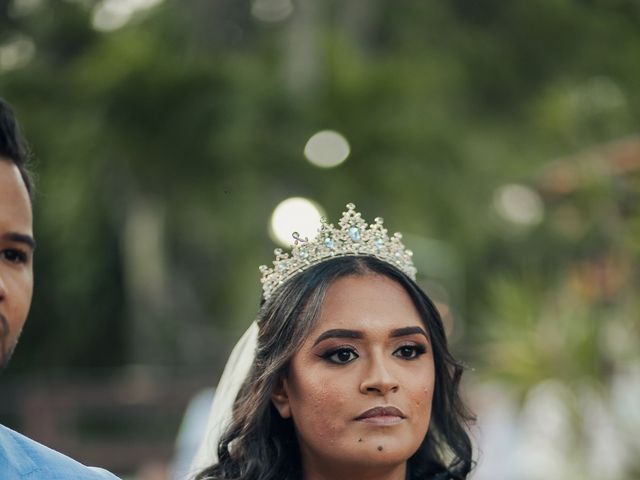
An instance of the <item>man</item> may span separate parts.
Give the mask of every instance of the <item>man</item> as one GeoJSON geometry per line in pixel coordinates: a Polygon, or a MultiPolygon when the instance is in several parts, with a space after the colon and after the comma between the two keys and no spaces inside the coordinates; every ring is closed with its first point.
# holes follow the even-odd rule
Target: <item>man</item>
{"type": "MultiPolygon", "coordinates": [[[[25,166],[25,151],[12,110],[5,102],[0,99],[0,368],[5,368],[16,345],[30,307],[33,285],[33,261],[34,243],[32,229],[31,182],[25,166]]],[[[115,476],[103,470],[87,467],[63,455],[0,425],[0,479],[8,480],[115,480],[115,476]]]]}

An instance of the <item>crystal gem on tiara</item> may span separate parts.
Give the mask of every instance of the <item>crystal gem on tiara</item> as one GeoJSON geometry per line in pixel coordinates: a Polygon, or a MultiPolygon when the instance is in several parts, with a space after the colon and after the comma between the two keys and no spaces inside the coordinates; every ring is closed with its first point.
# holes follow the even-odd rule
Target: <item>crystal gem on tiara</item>
{"type": "Polygon", "coordinates": [[[316,239],[302,238],[298,232],[293,232],[294,244],[289,255],[279,248],[274,250],[275,258],[272,269],[263,264],[259,269],[262,275],[261,281],[265,300],[270,298],[277,288],[298,273],[325,260],[339,256],[372,256],[395,266],[415,281],[416,270],[412,260],[413,253],[401,243],[402,235],[398,232],[389,237],[382,218],[376,217],[373,224],[367,225],[353,203],[349,203],[339,222],[339,229],[323,218],[316,239]]]}

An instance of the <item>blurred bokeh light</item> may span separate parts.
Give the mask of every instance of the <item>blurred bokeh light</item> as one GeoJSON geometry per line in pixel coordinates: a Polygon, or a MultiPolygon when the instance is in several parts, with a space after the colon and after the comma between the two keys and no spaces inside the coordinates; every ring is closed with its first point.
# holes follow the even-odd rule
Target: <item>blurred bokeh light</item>
{"type": "Polygon", "coordinates": [[[126,25],[132,19],[136,13],[149,9],[162,2],[164,0],[100,0],[94,7],[92,20],[94,28],[97,30],[107,32],[119,29],[126,25]]]}
{"type": "Polygon", "coordinates": [[[282,21],[289,17],[294,12],[294,5],[292,0],[252,0],[251,5],[251,14],[258,20],[269,23],[282,21]]]}
{"type": "Polygon", "coordinates": [[[26,66],[33,58],[36,52],[34,41],[25,35],[17,35],[8,39],[3,43],[0,44],[0,72],[18,69],[26,66]]]}
{"type": "Polygon", "coordinates": [[[543,220],[544,212],[544,206],[539,194],[531,188],[524,185],[512,184],[500,187],[496,192],[494,198],[494,205],[497,211],[505,220],[524,227],[531,227],[537,225],[543,220]]]}
{"type": "Polygon", "coordinates": [[[326,130],[315,133],[308,141],[305,146],[304,151],[305,156],[313,165],[324,168],[336,167],[345,161],[349,155],[350,151],[350,147],[348,142],[344,136],[337,132],[330,130],[326,130]]]}
{"type": "Polygon", "coordinates": [[[311,239],[316,236],[320,227],[320,220],[324,214],[318,204],[310,199],[298,197],[294,197],[284,200],[276,206],[272,214],[269,226],[269,232],[274,242],[286,247],[290,247],[294,242],[293,233],[298,232],[301,238],[306,238],[311,239]]]}

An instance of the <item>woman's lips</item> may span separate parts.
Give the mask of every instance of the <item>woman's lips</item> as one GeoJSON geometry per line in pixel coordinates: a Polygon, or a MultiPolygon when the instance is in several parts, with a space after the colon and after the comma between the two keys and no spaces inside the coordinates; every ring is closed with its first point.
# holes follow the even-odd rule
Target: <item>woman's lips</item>
{"type": "Polygon", "coordinates": [[[397,408],[392,406],[385,407],[376,407],[368,410],[358,416],[355,420],[376,425],[394,425],[401,422],[405,419],[403,412],[397,408]]]}

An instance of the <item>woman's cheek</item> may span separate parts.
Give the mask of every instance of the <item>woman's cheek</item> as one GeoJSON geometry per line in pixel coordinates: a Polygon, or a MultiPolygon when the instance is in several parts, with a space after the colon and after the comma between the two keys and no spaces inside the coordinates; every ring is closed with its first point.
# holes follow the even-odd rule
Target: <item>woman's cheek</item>
{"type": "Polygon", "coordinates": [[[338,382],[334,379],[328,378],[328,379],[316,377],[317,381],[310,385],[308,389],[311,402],[310,408],[311,416],[310,420],[315,425],[314,430],[321,436],[332,439],[339,434],[348,414],[346,411],[347,399],[344,391],[346,387],[338,382]]]}

